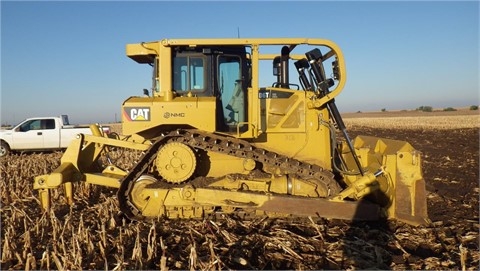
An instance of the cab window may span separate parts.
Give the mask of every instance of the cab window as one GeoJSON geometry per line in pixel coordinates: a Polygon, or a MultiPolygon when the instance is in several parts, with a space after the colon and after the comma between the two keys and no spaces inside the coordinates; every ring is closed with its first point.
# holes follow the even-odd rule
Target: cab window
{"type": "Polygon", "coordinates": [[[26,122],[21,125],[19,130],[22,132],[26,132],[32,130],[40,130],[41,128],[41,120],[31,120],[26,122]]]}
{"type": "Polygon", "coordinates": [[[20,126],[18,130],[22,132],[26,132],[32,130],[44,130],[55,129],[55,120],[53,119],[45,119],[41,120],[40,119],[36,120],[31,120],[24,123],[20,126]]]}
{"type": "Polygon", "coordinates": [[[52,130],[50,129],[55,129],[55,120],[53,119],[47,119],[42,121],[42,127],[43,129],[47,129],[52,130]]]}
{"type": "Polygon", "coordinates": [[[173,87],[176,92],[180,94],[190,91],[194,93],[201,93],[206,91],[205,82],[205,59],[202,57],[186,56],[174,57],[173,74],[174,74],[173,83],[173,87]]]}

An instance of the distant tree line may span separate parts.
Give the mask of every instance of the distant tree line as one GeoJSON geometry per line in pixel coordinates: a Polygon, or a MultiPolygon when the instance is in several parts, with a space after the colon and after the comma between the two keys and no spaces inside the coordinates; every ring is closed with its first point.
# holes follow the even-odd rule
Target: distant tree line
{"type": "Polygon", "coordinates": [[[433,111],[433,107],[431,106],[421,106],[419,107],[415,110],[420,111],[427,112],[431,112],[433,111]]]}
{"type": "MultiPolygon", "coordinates": [[[[428,106],[422,105],[415,109],[416,111],[429,112],[433,112],[434,110],[432,106],[428,106]]],[[[457,109],[452,107],[447,107],[442,110],[444,111],[457,111],[457,109]]],[[[480,106],[476,105],[471,105],[469,108],[469,110],[478,110],[480,106]]],[[[383,112],[387,112],[387,109],[385,108],[381,108],[380,111],[383,112]]],[[[358,111],[355,113],[362,113],[362,111],[358,111]]],[[[408,111],[406,110],[400,110],[403,111],[408,111]]],[[[437,111],[439,111],[438,109],[437,111]]]]}
{"type": "MultiPolygon", "coordinates": [[[[421,106],[415,109],[418,111],[427,112],[433,112],[433,107],[431,106],[421,106]]],[[[458,110],[452,107],[447,107],[442,110],[444,111],[456,111],[458,110]]],[[[479,109],[478,105],[471,105],[469,108],[469,110],[477,110],[479,109]]],[[[382,110],[383,112],[383,109],[382,110]]]]}

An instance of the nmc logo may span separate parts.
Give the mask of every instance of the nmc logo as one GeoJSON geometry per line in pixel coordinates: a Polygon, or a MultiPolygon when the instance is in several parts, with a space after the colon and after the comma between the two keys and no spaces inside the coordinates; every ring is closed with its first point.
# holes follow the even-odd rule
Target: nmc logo
{"type": "Polygon", "coordinates": [[[150,108],[148,107],[124,107],[124,111],[123,114],[125,118],[129,121],[149,121],[150,119],[150,108]]]}

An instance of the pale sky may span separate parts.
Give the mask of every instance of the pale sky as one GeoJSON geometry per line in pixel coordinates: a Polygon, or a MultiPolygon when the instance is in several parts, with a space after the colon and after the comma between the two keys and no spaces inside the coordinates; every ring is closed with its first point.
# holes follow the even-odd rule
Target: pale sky
{"type": "MultiPolygon", "coordinates": [[[[38,2],[1,1],[1,123],[15,124],[27,117],[68,114],[72,123],[112,122],[120,119],[121,103],[130,96],[141,95],[143,88],[151,88],[151,71],[149,66],[137,64],[125,55],[125,44],[169,38],[236,38],[239,33],[244,38],[275,37],[297,37],[330,39],[340,46],[345,56],[348,79],[345,89],[336,99],[340,111],[345,112],[414,109],[423,105],[439,108],[479,105],[479,1],[452,1],[404,2],[378,1],[374,2],[318,1],[194,1],[190,2],[178,1],[109,1],[75,2],[66,1],[38,2]]],[[[260,82],[272,83],[272,77],[260,82]]]]}

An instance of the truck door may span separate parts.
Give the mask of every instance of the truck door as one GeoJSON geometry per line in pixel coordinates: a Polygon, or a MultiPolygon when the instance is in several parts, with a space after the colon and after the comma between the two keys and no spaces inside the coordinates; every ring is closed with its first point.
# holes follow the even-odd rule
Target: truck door
{"type": "Polygon", "coordinates": [[[42,128],[41,130],[42,120],[40,119],[30,120],[26,121],[16,128],[13,134],[13,149],[36,149],[43,148],[44,145],[43,140],[44,138],[42,128]]]}
{"type": "Polygon", "coordinates": [[[32,149],[55,148],[59,148],[59,134],[57,129],[55,129],[55,119],[35,119],[33,120],[29,120],[20,125],[14,132],[13,141],[13,149],[26,149],[24,150],[32,149]]]}
{"type": "Polygon", "coordinates": [[[42,129],[44,148],[59,148],[60,146],[60,135],[61,135],[60,131],[63,127],[56,127],[56,123],[55,119],[45,119],[43,120],[42,121],[42,129]]]}

